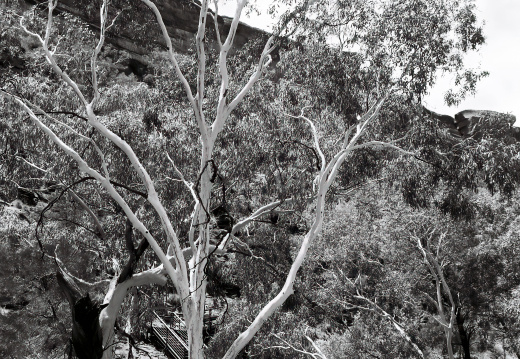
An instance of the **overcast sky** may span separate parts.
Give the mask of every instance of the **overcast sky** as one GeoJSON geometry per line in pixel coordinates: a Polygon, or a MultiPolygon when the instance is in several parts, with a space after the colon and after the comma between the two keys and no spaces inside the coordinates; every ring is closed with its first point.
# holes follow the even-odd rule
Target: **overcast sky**
{"type": "MultiPolygon", "coordinates": [[[[469,109],[488,110],[514,114],[517,118],[517,126],[520,126],[520,0],[476,0],[477,14],[480,20],[484,22],[484,34],[486,38],[486,43],[478,53],[467,57],[466,62],[469,66],[490,72],[489,76],[483,79],[477,86],[477,94],[469,97],[458,106],[450,108],[444,104],[444,95],[449,88],[454,85],[454,77],[450,75],[439,78],[436,85],[430,90],[430,94],[424,100],[424,104],[430,109],[440,113],[453,115],[461,110],[469,109]]],[[[272,20],[266,15],[261,16],[253,15],[242,19],[247,23],[253,26],[265,29],[272,20]]],[[[235,1],[229,1],[219,9],[221,13],[231,16],[234,14],[235,1]]]]}
{"type": "Polygon", "coordinates": [[[446,91],[454,82],[453,76],[448,76],[439,79],[436,85],[430,90],[430,94],[424,101],[425,105],[436,112],[453,115],[460,110],[471,109],[491,110],[515,115],[517,119],[516,125],[520,127],[520,0],[476,0],[477,14],[484,22],[484,34],[487,42],[476,56],[467,57],[468,64],[490,72],[489,76],[480,81],[477,87],[477,95],[469,97],[457,107],[451,109],[443,103],[443,96],[446,91]]]}

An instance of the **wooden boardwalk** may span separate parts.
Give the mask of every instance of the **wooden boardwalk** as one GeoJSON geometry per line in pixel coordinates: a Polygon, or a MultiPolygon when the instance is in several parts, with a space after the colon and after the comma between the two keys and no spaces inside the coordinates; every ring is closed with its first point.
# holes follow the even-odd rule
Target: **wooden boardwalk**
{"type": "Polygon", "coordinates": [[[160,316],[155,312],[153,312],[155,317],[151,324],[151,329],[153,333],[169,355],[177,359],[188,359],[188,345],[187,332],[183,320],[174,312],[167,316],[160,316]]]}
{"type": "MultiPolygon", "coordinates": [[[[151,325],[151,331],[156,338],[160,345],[168,356],[177,359],[188,359],[188,338],[185,323],[180,314],[172,310],[166,310],[166,314],[159,314],[155,311],[152,312],[154,316],[151,325]]],[[[218,317],[218,310],[212,297],[206,303],[204,318],[205,328],[207,329],[212,328],[214,322],[218,317]]],[[[211,335],[206,332],[206,335],[211,335]]]]}

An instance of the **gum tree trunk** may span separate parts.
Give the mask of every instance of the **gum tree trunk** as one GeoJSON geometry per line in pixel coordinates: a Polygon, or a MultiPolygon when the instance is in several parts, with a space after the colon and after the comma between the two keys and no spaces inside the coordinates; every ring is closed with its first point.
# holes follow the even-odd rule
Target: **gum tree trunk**
{"type": "Polygon", "coordinates": [[[460,306],[457,310],[456,321],[459,334],[459,336],[464,355],[464,359],[471,359],[470,348],[470,336],[467,332],[464,326],[465,320],[465,319],[461,312],[460,306]]]}

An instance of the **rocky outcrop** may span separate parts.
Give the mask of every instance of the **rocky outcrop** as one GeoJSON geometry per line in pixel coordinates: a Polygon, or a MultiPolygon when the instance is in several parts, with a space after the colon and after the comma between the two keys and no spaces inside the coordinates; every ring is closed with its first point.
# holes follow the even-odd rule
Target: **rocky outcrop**
{"type": "Polygon", "coordinates": [[[458,112],[453,116],[436,113],[428,109],[423,106],[423,113],[436,119],[440,122],[442,127],[446,127],[453,136],[460,138],[466,138],[471,137],[478,140],[484,136],[496,138],[500,138],[508,143],[512,143],[520,140],[520,128],[514,126],[516,120],[515,116],[492,111],[480,110],[466,110],[458,112]]]}
{"type": "MultiPolygon", "coordinates": [[[[131,10],[125,0],[111,0],[109,10],[109,19],[117,18],[112,27],[106,32],[106,42],[125,52],[125,56],[114,61],[116,70],[127,75],[134,74],[140,81],[149,71],[149,64],[145,56],[155,49],[166,49],[166,45],[155,17],[149,8],[139,1],[132,3],[131,10]]],[[[196,0],[155,0],[154,2],[160,10],[175,51],[182,54],[195,53],[195,36],[198,29],[200,2],[196,0]]],[[[55,14],[70,14],[87,24],[92,31],[99,32],[99,8],[89,0],[58,0],[55,14]]],[[[16,72],[24,72],[26,65],[23,55],[39,45],[25,43],[32,42],[29,35],[21,38],[14,38],[10,47],[0,50],[0,75],[10,69],[16,72]]],[[[268,33],[240,22],[236,32],[232,52],[243,47],[249,40],[260,37],[266,37],[268,33]]],[[[46,0],[18,0],[18,5],[11,5],[18,12],[22,12],[37,4],[42,17],[46,16],[46,0]]],[[[206,34],[208,48],[216,49],[216,36],[213,13],[207,17],[206,34]]],[[[233,19],[225,16],[218,16],[218,27],[222,40],[228,33],[233,19]]],[[[273,58],[278,55],[273,53],[273,58]]]]}
{"type": "MultiPolygon", "coordinates": [[[[149,52],[150,45],[157,44],[164,47],[166,46],[159,31],[159,27],[151,11],[144,4],[135,4],[139,7],[138,11],[132,11],[131,17],[125,8],[129,5],[121,1],[111,1],[110,17],[120,13],[116,31],[109,32],[107,36],[108,42],[135,55],[143,55],[149,52]],[[139,16],[146,22],[144,27],[131,26],[139,22],[139,16]]],[[[196,0],[156,0],[154,1],[161,13],[175,50],[180,53],[189,53],[193,48],[195,35],[198,29],[200,2],[196,0]]],[[[60,0],[57,5],[57,11],[70,13],[87,23],[94,30],[99,30],[99,22],[98,9],[92,6],[90,1],[84,0],[60,0]]],[[[267,36],[266,32],[240,22],[237,29],[234,41],[235,48],[240,48],[250,39],[261,36],[267,36]]],[[[218,16],[218,23],[221,36],[226,36],[232,23],[232,18],[224,16],[218,16]]],[[[209,15],[207,21],[207,34],[215,45],[215,36],[213,15],[209,15]]]]}
{"type": "MultiPolygon", "coordinates": [[[[142,80],[148,71],[148,64],[144,56],[153,49],[166,47],[156,20],[149,8],[140,2],[133,2],[131,11],[127,9],[128,3],[124,0],[112,0],[110,4],[110,19],[114,18],[118,13],[118,19],[112,29],[107,34],[106,41],[120,49],[124,50],[128,57],[114,61],[116,70],[127,75],[133,73],[138,79],[142,80]]],[[[176,53],[189,54],[194,52],[194,41],[198,26],[200,4],[199,0],[154,0],[161,13],[176,53]]],[[[443,115],[424,109],[425,114],[436,118],[453,133],[461,137],[476,136],[483,132],[500,132],[508,128],[508,135],[520,141],[520,129],[512,126],[515,122],[515,117],[488,111],[462,111],[453,116],[443,115]]],[[[99,9],[92,4],[91,0],[60,0],[57,4],[57,12],[72,14],[86,23],[95,31],[99,31],[99,9]]],[[[240,23],[238,27],[234,41],[234,50],[242,48],[250,39],[269,36],[265,31],[240,23]]],[[[0,53],[0,75],[3,67],[10,67],[16,70],[22,70],[25,66],[23,57],[3,49],[0,53]]],[[[211,14],[207,17],[206,36],[209,40],[208,47],[216,48],[214,18],[211,14]]],[[[218,26],[222,37],[226,37],[233,18],[218,15],[218,26]]],[[[46,4],[46,0],[18,0],[26,6],[20,6],[20,10],[27,9],[29,5],[36,3],[46,4]]],[[[272,53],[276,63],[278,54],[272,53]]],[[[27,51],[27,45],[20,45],[27,51]]]]}

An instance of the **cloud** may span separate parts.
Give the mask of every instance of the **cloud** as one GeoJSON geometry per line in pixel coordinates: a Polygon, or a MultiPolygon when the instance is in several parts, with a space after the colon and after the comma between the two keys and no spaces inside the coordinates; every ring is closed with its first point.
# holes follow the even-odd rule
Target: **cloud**
{"type": "MultiPolygon", "coordinates": [[[[517,118],[517,125],[520,125],[520,0],[476,0],[477,14],[480,20],[484,22],[484,34],[486,38],[486,43],[477,54],[470,54],[465,60],[470,67],[487,71],[491,74],[477,85],[477,94],[468,98],[455,108],[451,108],[444,104],[444,95],[450,87],[454,85],[454,75],[448,75],[439,78],[436,85],[430,90],[430,95],[426,97],[424,101],[427,106],[436,112],[450,114],[466,109],[482,109],[514,114],[517,118]]],[[[243,21],[253,26],[266,29],[275,22],[264,10],[260,14],[253,12],[243,17],[243,21]]],[[[226,1],[219,8],[221,14],[233,16],[237,4],[233,1],[226,1]]],[[[266,3],[257,0],[256,5],[263,10],[267,7],[266,3]]]]}
{"type": "Polygon", "coordinates": [[[520,14],[520,0],[476,0],[477,14],[484,22],[484,34],[486,38],[486,43],[477,56],[469,56],[467,60],[469,65],[479,67],[491,74],[477,85],[477,94],[468,98],[455,109],[450,108],[443,103],[443,95],[453,84],[453,78],[449,76],[439,79],[438,83],[431,90],[429,96],[425,98],[425,104],[438,112],[452,114],[464,109],[483,109],[515,114],[517,118],[517,125],[520,125],[520,22],[518,18],[520,14]]]}

